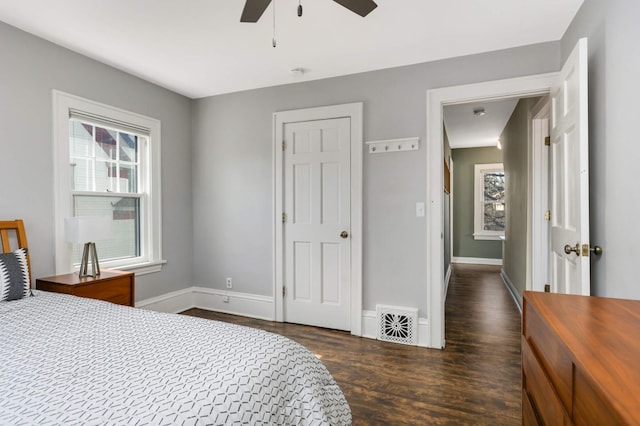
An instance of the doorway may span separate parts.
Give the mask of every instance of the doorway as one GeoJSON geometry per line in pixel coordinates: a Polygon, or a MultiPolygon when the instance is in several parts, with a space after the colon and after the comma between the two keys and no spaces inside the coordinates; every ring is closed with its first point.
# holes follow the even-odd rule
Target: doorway
{"type": "MultiPolygon", "coordinates": [[[[442,236],[443,210],[443,171],[442,167],[443,149],[443,107],[447,105],[474,102],[481,100],[498,100],[498,99],[542,96],[548,94],[559,74],[555,73],[451,87],[427,91],[427,165],[428,169],[427,184],[427,198],[429,202],[429,223],[427,227],[427,283],[429,302],[429,311],[430,347],[443,348],[445,344],[444,323],[444,281],[443,258],[444,242],[442,236]]],[[[531,181],[534,182],[540,179],[540,171],[534,162],[531,172],[531,181]]]]}

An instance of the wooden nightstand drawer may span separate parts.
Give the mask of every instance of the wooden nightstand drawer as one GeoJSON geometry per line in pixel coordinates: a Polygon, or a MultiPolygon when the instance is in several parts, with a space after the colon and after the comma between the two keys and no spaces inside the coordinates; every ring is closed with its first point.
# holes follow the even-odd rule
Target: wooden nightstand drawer
{"type": "Polygon", "coordinates": [[[103,270],[101,275],[95,278],[91,277],[79,278],[77,274],[68,274],[44,278],[40,278],[36,280],[36,288],[41,290],[75,295],[77,296],[107,301],[118,304],[130,306],[134,306],[134,273],[111,270],[103,270]]]}

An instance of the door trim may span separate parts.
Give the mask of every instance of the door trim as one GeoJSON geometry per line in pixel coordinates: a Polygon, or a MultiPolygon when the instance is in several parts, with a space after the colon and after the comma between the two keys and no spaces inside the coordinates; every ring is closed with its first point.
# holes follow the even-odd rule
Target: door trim
{"type": "Polygon", "coordinates": [[[350,118],[351,139],[350,161],[351,171],[351,187],[350,191],[351,207],[351,222],[350,229],[351,251],[350,330],[351,334],[361,336],[362,332],[362,271],[363,221],[363,103],[354,103],[312,108],[277,112],[273,114],[273,136],[272,144],[273,166],[273,203],[274,207],[273,216],[273,271],[274,315],[275,321],[284,322],[284,307],[282,291],[284,275],[284,267],[283,226],[281,216],[284,210],[283,152],[282,147],[284,125],[287,123],[338,118],[350,118]]]}
{"type": "Polygon", "coordinates": [[[441,348],[445,347],[444,295],[443,246],[442,232],[443,220],[443,160],[443,106],[477,101],[496,100],[509,97],[526,97],[548,94],[559,73],[549,73],[522,77],[427,90],[426,95],[426,126],[427,142],[426,146],[427,182],[427,199],[429,203],[428,223],[426,233],[427,258],[425,263],[427,280],[428,316],[430,327],[430,347],[441,348]]]}

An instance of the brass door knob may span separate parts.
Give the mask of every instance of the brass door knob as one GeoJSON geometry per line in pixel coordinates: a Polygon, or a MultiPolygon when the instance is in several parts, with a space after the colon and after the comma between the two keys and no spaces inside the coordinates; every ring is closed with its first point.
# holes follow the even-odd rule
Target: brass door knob
{"type": "Polygon", "coordinates": [[[570,246],[568,244],[564,246],[564,251],[566,254],[570,254],[573,252],[577,255],[575,256],[580,256],[580,245],[578,244],[577,243],[575,247],[570,246]]]}
{"type": "Polygon", "coordinates": [[[344,239],[348,238],[349,234],[346,230],[340,233],[340,237],[344,239]]]}

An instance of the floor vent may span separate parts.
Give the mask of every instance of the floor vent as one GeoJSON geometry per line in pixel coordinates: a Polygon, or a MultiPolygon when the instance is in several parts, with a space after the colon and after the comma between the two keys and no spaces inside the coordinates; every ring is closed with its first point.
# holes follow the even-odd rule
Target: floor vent
{"type": "Polygon", "coordinates": [[[417,345],[418,309],[412,308],[398,307],[382,305],[376,305],[378,329],[377,332],[377,339],[385,341],[410,345],[417,345]]]}

